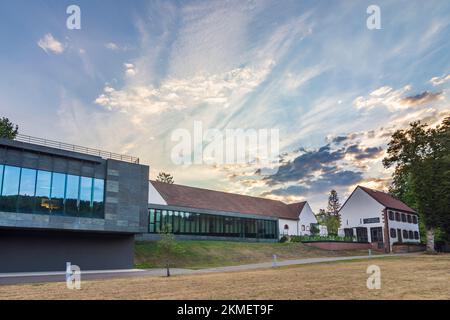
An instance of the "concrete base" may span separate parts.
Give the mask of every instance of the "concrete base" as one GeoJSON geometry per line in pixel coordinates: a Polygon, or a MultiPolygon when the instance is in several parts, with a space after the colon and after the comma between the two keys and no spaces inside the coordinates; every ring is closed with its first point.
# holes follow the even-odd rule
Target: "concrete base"
{"type": "Polygon", "coordinates": [[[33,230],[13,229],[11,230],[0,230],[0,273],[13,272],[65,271],[67,261],[79,266],[82,270],[126,269],[134,268],[134,234],[109,234],[78,232],[64,232],[44,230],[33,230]]]}

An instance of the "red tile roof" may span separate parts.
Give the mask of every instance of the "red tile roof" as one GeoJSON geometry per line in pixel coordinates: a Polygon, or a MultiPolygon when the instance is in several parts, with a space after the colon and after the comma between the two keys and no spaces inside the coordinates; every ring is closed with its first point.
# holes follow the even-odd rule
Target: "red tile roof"
{"type": "Polygon", "coordinates": [[[162,197],[166,201],[168,205],[192,208],[248,214],[267,216],[294,220],[298,220],[299,214],[306,202],[294,203],[289,205],[280,201],[250,196],[229,193],[181,185],[164,183],[155,181],[151,181],[152,184],[162,197]]]}
{"type": "Polygon", "coordinates": [[[357,186],[360,188],[381,204],[386,207],[390,209],[398,210],[412,213],[416,213],[416,211],[411,208],[401,201],[397,199],[393,196],[389,194],[384,192],[371,189],[366,187],[361,186],[357,186]]]}

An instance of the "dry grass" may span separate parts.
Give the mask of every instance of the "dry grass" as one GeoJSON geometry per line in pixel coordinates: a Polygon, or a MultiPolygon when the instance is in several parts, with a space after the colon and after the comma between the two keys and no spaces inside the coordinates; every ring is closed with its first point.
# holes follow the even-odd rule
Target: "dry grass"
{"type": "Polygon", "coordinates": [[[450,299],[450,255],[435,256],[421,255],[419,256],[376,258],[364,260],[315,264],[276,269],[226,273],[190,275],[167,278],[132,278],[103,281],[83,281],[81,290],[67,290],[64,283],[5,286],[0,286],[0,298],[5,299],[450,299]],[[367,290],[366,285],[367,276],[366,269],[371,264],[377,264],[382,270],[382,288],[378,290],[367,290]]]}

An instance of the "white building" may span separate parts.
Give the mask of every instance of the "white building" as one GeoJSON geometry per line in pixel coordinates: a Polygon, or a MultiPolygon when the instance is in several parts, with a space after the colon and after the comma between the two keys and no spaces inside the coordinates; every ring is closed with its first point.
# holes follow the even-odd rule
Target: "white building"
{"type": "Polygon", "coordinates": [[[294,203],[288,205],[292,213],[289,218],[285,217],[278,220],[279,224],[279,232],[280,236],[285,235],[311,235],[311,229],[312,225],[317,225],[320,230],[320,235],[326,235],[326,227],[320,226],[318,224],[318,222],[309,204],[305,200],[304,202],[294,203]]]}
{"type": "Polygon", "coordinates": [[[377,243],[379,248],[384,248],[386,252],[391,252],[393,243],[402,243],[407,242],[420,243],[420,238],[418,220],[418,216],[416,212],[405,204],[387,193],[370,189],[359,185],[352,193],[341,208],[339,212],[341,220],[341,225],[338,233],[343,236],[353,237],[358,241],[364,242],[377,243]]]}

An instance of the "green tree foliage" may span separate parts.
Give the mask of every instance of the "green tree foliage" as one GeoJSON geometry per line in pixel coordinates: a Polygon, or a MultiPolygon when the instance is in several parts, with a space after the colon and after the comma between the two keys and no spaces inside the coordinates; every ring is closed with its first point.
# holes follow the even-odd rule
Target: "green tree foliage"
{"type": "Polygon", "coordinates": [[[156,180],[157,181],[165,183],[173,184],[174,183],[174,179],[172,175],[170,173],[160,172],[157,177],[156,180]]]}
{"type": "Polygon", "coordinates": [[[427,231],[428,250],[433,250],[434,234],[436,229],[441,229],[448,239],[450,231],[450,117],[447,117],[437,128],[430,128],[419,121],[411,123],[406,130],[397,130],[392,136],[388,146],[387,155],[383,160],[383,165],[387,168],[395,166],[391,191],[397,197],[418,211],[427,231]]]}
{"type": "Polygon", "coordinates": [[[319,212],[316,217],[320,225],[323,225],[327,227],[327,229],[328,235],[335,236],[337,236],[339,227],[340,227],[340,222],[339,217],[334,215],[329,212],[324,210],[325,209],[320,209],[319,212]]]}
{"type": "Polygon", "coordinates": [[[0,138],[3,138],[12,140],[17,136],[18,132],[18,126],[12,123],[8,118],[4,117],[3,117],[1,118],[0,119],[0,138]]]}
{"type": "Polygon", "coordinates": [[[172,232],[172,228],[170,224],[162,225],[162,229],[160,232],[160,239],[157,245],[157,251],[160,257],[165,261],[166,269],[166,273],[167,277],[170,277],[170,265],[173,258],[177,255],[181,254],[182,250],[175,238],[172,232]]]}

